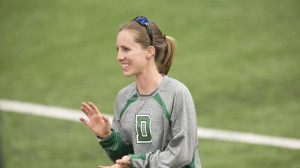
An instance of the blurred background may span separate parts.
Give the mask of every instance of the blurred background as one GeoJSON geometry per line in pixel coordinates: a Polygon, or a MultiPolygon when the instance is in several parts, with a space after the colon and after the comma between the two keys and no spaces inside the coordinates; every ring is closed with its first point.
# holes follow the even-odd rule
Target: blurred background
{"type": "MultiPolygon", "coordinates": [[[[102,113],[113,114],[115,97],[119,90],[134,81],[134,78],[123,77],[121,66],[116,59],[116,37],[120,26],[139,15],[144,16],[156,22],[164,34],[174,37],[177,41],[177,49],[169,76],[183,82],[190,90],[194,99],[197,112],[198,126],[203,127],[300,139],[300,72],[299,68],[300,58],[300,1],[294,0],[226,0],[210,0],[170,1],[155,0],[149,1],[135,0],[131,1],[73,0],[38,0],[0,0],[0,99],[6,99],[62,107],[79,110],[82,101],[93,101],[99,108],[102,113]]],[[[98,144],[94,134],[82,123],[1,111],[0,125],[2,146],[2,153],[0,159],[0,167],[10,168],[14,167],[47,168],[53,167],[78,168],[113,164],[98,144]]],[[[199,139],[199,153],[203,168],[248,168],[252,167],[277,168],[285,167],[294,168],[300,167],[300,151],[283,148],[204,139],[199,139]]]]}

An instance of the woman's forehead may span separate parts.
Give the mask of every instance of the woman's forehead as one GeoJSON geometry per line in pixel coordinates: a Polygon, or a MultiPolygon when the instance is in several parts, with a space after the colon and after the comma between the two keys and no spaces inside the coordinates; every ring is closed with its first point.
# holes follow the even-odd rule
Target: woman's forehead
{"type": "Polygon", "coordinates": [[[131,30],[123,30],[119,32],[117,38],[117,46],[120,45],[125,45],[123,44],[130,45],[134,45],[136,43],[134,39],[135,39],[136,35],[136,32],[131,30]]]}

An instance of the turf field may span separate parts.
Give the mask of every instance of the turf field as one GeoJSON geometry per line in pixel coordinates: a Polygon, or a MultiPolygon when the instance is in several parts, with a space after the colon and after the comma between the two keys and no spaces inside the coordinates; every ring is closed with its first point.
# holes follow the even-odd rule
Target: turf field
{"type": "MultiPolygon", "coordinates": [[[[79,109],[81,101],[91,101],[98,105],[103,113],[112,114],[116,93],[135,79],[123,77],[121,68],[116,59],[115,39],[120,25],[140,14],[156,21],[166,35],[172,36],[177,40],[178,48],[174,58],[174,62],[169,75],[181,81],[189,87],[194,99],[198,117],[198,126],[220,129],[247,132],[300,139],[300,112],[300,72],[299,68],[300,58],[300,21],[299,2],[295,0],[278,1],[259,0],[223,1],[219,0],[163,1],[154,0],[147,2],[138,0],[130,1],[99,1],[93,0],[55,1],[36,1],[0,0],[0,98],[79,109]]],[[[1,117],[3,160],[7,168],[20,166],[31,167],[94,167],[101,163],[107,165],[112,164],[98,146],[94,136],[83,124],[21,114],[2,112],[1,117]]],[[[288,167],[295,168],[300,166],[300,151],[280,148],[210,140],[199,139],[199,153],[204,168],[231,167],[237,168],[258,167],[288,167]]]]}

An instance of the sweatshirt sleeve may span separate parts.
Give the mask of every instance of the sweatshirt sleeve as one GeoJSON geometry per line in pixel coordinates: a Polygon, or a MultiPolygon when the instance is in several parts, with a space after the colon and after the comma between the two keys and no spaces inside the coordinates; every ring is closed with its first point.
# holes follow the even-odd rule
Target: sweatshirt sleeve
{"type": "Polygon", "coordinates": [[[128,155],[133,153],[133,146],[125,141],[120,133],[120,131],[122,131],[121,127],[119,124],[118,119],[119,115],[120,107],[118,104],[120,98],[120,94],[118,94],[116,103],[115,104],[115,112],[113,118],[112,125],[112,129],[111,127],[112,132],[111,136],[105,139],[103,139],[99,140],[99,144],[104,148],[109,158],[114,162],[118,159],[121,159],[123,156],[128,155]]]}
{"type": "Polygon", "coordinates": [[[131,158],[130,163],[130,167],[138,168],[141,167],[158,168],[156,167],[165,168],[196,167],[194,162],[195,160],[195,155],[199,158],[197,148],[198,144],[197,129],[197,122],[195,108],[193,100],[191,95],[188,89],[184,88],[185,89],[181,89],[175,93],[172,111],[170,121],[173,138],[168,144],[164,151],[157,151],[144,154],[140,155],[130,155],[131,158]]]}
{"type": "Polygon", "coordinates": [[[131,145],[123,141],[121,136],[119,133],[112,129],[112,133],[111,136],[105,139],[99,141],[100,144],[105,150],[110,159],[114,162],[118,159],[122,158],[125,154],[126,155],[133,153],[133,150],[131,145]]]}

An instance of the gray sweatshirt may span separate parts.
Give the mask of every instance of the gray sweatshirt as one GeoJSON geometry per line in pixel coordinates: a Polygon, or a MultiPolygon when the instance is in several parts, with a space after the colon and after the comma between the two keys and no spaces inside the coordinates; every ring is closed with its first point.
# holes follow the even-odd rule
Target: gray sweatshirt
{"type": "Polygon", "coordinates": [[[157,89],[149,95],[140,95],[137,91],[135,82],[122,89],[118,94],[116,99],[114,116],[112,126],[112,133],[110,137],[106,139],[99,140],[99,142],[106,151],[111,160],[114,161],[121,158],[125,155],[131,155],[130,167],[143,168],[143,167],[152,168],[168,168],[193,167],[200,168],[201,166],[198,151],[197,122],[194,104],[192,97],[188,89],[185,85],[178,81],[165,75],[162,81],[157,89]]]}

